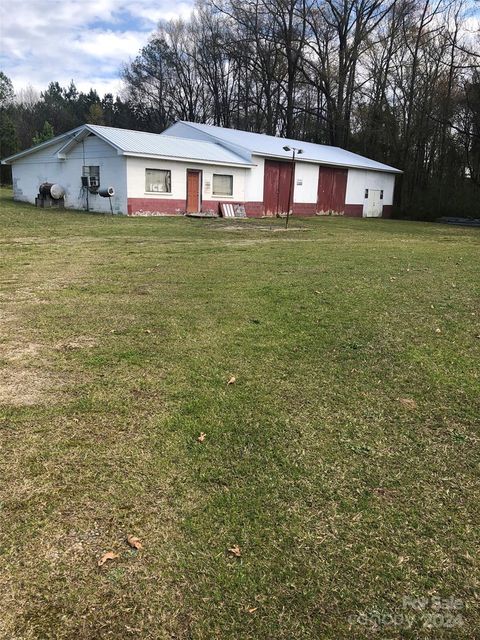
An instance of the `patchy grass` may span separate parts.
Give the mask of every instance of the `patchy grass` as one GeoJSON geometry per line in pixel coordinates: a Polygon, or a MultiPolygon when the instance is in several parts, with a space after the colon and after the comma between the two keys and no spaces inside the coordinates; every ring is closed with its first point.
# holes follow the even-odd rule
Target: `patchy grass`
{"type": "Polygon", "coordinates": [[[479,232],[473,229],[380,220],[342,219],[292,220],[292,232],[279,232],[282,222],[115,218],[68,212],[48,212],[13,203],[4,191],[0,215],[2,225],[0,370],[2,374],[0,580],[2,603],[1,637],[23,639],[209,639],[474,638],[480,626],[478,541],[479,493],[479,232]],[[461,599],[462,610],[442,610],[433,619],[434,597],[461,599]],[[404,597],[430,599],[423,612],[402,604],[404,597]],[[124,542],[127,535],[139,536],[145,548],[136,552],[124,542]],[[386,617],[375,627],[375,613],[408,616],[395,625],[386,617]],[[120,555],[99,569],[96,561],[108,550],[120,555]],[[461,615],[453,629],[446,627],[451,615],[461,615]],[[240,557],[226,551],[238,544],[240,557]]]}

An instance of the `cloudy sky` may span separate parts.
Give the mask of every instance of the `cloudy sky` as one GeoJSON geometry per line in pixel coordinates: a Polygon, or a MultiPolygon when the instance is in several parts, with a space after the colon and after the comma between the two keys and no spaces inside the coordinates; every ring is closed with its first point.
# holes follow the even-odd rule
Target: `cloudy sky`
{"type": "Polygon", "coordinates": [[[79,89],[85,90],[93,87],[102,95],[107,92],[117,93],[121,85],[117,77],[122,64],[135,56],[148,39],[159,20],[188,15],[191,9],[191,0],[113,0],[4,0],[0,0],[0,27],[1,33],[0,68],[12,80],[16,91],[29,85],[43,90],[51,80],[67,86],[72,78],[79,89]]]}

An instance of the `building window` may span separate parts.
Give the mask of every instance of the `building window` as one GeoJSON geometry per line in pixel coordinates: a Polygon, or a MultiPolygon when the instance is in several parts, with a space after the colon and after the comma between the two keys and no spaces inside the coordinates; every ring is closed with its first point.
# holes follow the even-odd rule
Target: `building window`
{"type": "Polygon", "coordinates": [[[213,174],[213,187],[212,194],[218,196],[233,196],[233,176],[229,175],[213,174]]]}
{"type": "Polygon", "coordinates": [[[382,189],[380,192],[380,198],[382,201],[384,196],[384,192],[382,189]]]}
{"type": "Polygon", "coordinates": [[[147,169],[145,171],[145,192],[162,193],[171,193],[171,170],[147,169]]]}
{"type": "Polygon", "coordinates": [[[369,191],[368,189],[365,189],[365,196],[364,194],[365,199],[368,199],[369,191]]]}
{"type": "Polygon", "coordinates": [[[83,177],[88,178],[88,186],[92,188],[99,187],[100,183],[100,166],[83,166],[83,177]]]}

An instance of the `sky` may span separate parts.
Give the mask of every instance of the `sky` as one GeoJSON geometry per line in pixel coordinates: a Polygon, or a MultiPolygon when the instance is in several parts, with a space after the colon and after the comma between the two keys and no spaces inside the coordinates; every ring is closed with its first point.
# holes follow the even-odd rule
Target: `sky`
{"type": "MultiPolygon", "coordinates": [[[[116,94],[121,90],[120,71],[123,64],[135,57],[141,48],[147,43],[159,20],[180,17],[188,18],[194,0],[88,0],[0,0],[0,68],[12,81],[17,92],[21,89],[30,86],[40,91],[46,88],[51,81],[57,81],[65,87],[73,80],[79,89],[85,91],[92,87],[102,96],[108,92],[116,94]]],[[[478,27],[479,9],[472,11],[470,19],[473,34],[478,27]]]]}
{"type": "Polygon", "coordinates": [[[80,90],[96,89],[101,96],[109,92],[116,94],[121,88],[119,74],[122,64],[135,57],[141,48],[147,43],[159,20],[180,17],[188,17],[192,4],[191,0],[100,0],[0,0],[0,69],[13,81],[15,92],[30,85],[37,90],[44,90],[51,81],[57,81],[63,86],[67,86],[72,79],[80,90]]]}

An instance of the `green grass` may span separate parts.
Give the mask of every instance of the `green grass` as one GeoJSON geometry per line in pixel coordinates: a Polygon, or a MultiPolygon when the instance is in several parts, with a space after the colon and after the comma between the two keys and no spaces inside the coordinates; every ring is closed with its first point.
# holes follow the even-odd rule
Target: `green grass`
{"type": "Polygon", "coordinates": [[[44,211],[12,202],[5,190],[1,206],[1,310],[0,367],[2,376],[0,545],[1,637],[11,639],[243,639],[473,638],[479,630],[479,322],[479,230],[418,223],[354,219],[292,220],[292,230],[285,234],[280,221],[204,221],[185,219],[133,219],[44,211]],[[452,597],[462,601],[456,626],[425,626],[432,599],[424,612],[402,607],[402,598],[452,597]],[[374,613],[411,615],[411,624],[372,626],[374,613]],[[136,553],[124,543],[128,534],[139,536],[145,547],[136,553]],[[120,556],[99,569],[97,560],[110,549],[120,556]],[[233,557],[226,549],[239,544],[242,557],[233,557]],[[362,613],[370,619],[367,626],[356,621],[362,613]]]}

